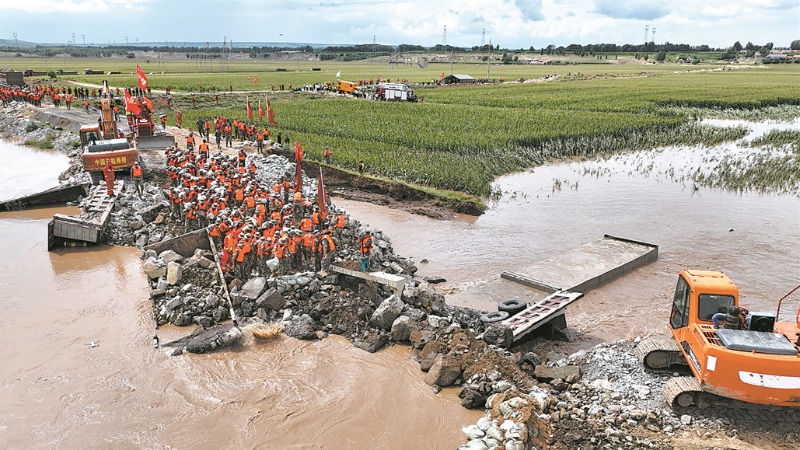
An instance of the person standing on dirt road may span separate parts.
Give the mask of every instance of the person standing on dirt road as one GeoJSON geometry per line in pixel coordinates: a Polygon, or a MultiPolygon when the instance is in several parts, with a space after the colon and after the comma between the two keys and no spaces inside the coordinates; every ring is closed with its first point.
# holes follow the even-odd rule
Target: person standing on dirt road
{"type": "Polygon", "coordinates": [[[89,114],[89,103],[87,99],[84,99],[83,104],[87,114],[89,114]]]}
{"type": "Polygon", "coordinates": [[[177,127],[180,129],[182,125],[182,114],[179,110],[175,115],[177,123],[177,127]]]}
{"type": "Polygon", "coordinates": [[[143,193],[143,170],[137,160],[132,167],[130,172],[135,184],[136,190],[140,199],[143,193]]]}
{"type": "Polygon", "coordinates": [[[107,194],[110,197],[114,197],[114,190],[115,174],[112,162],[108,159],[107,163],[103,169],[103,174],[105,179],[107,194]]]}

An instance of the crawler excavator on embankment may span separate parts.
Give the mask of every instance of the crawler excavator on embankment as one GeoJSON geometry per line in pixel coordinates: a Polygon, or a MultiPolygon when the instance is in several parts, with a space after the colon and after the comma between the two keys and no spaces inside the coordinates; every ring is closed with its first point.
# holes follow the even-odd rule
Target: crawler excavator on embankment
{"type": "Polygon", "coordinates": [[[684,270],[680,272],[669,319],[670,338],[651,338],[643,340],[636,348],[637,355],[647,369],[662,373],[691,372],[691,376],[677,376],[669,379],[664,388],[665,399],[674,408],[689,408],[730,407],[754,409],[789,408],[793,413],[800,410],[800,306],[789,321],[780,321],[781,308],[784,300],[800,288],[796,287],[778,301],[776,313],[751,313],[747,322],[739,322],[736,313],[740,310],[738,288],[724,273],[715,271],[684,270]],[[724,322],[718,315],[715,328],[714,315],[727,310],[724,322]]]}

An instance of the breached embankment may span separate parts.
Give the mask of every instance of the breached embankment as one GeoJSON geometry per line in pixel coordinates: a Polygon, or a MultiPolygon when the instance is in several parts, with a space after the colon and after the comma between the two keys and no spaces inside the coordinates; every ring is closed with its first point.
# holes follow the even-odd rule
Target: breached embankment
{"type": "MultiPolygon", "coordinates": [[[[388,237],[376,230],[376,266],[411,278],[401,296],[349,277],[306,269],[284,276],[261,274],[229,283],[236,313],[242,317],[242,324],[264,322],[283,323],[287,334],[298,339],[319,339],[333,333],[349,338],[357,347],[374,352],[387,345],[409,345],[431,389],[457,385],[466,407],[485,410],[488,417],[465,429],[468,448],[576,448],[685,448],[722,447],[791,448],[799,437],[789,426],[776,426],[770,419],[681,415],[667,409],[659,390],[666,378],[645,373],[630,351],[634,343],[627,341],[599,346],[591,351],[568,355],[545,352],[539,354],[511,347],[503,329],[488,328],[481,322],[477,311],[450,306],[423,281],[413,278],[413,261],[395,255],[388,237]],[[740,436],[752,427],[773,430],[760,435],[740,436]]],[[[161,323],[212,324],[227,321],[220,309],[225,297],[224,289],[212,266],[214,255],[203,249],[189,253],[145,252],[145,270],[150,271],[154,315],[161,323]],[[170,262],[174,273],[169,276],[170,262]]],[[[128,189],[118,199],[119,207],[109,228],[109,241],[124,245],[157,244],[186,231],[183,225],[169,219],[161,185],[148,183],[141,200],[128,189]]],[[[350,261],[355,254],[354,237],[360,224],[352,217],[337,258],[350,261]]],[[[250,156],[282,173],[292,166],[286,159],[250,156]]]]}

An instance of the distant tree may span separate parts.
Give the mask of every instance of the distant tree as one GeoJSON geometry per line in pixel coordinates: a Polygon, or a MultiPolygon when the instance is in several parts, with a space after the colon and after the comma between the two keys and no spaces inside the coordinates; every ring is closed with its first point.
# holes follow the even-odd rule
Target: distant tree
{"type": "Polygon", "coordinates": [[[793,50],[800,50],[800,40],[795,40],[791,42],[790,49],[793,50]]]}
{"type": "Polygon", "coordinates": [[[664,62],[666,58],[666,50],[662,49],[658,54],[656,58],[656,61],[660,62],[664,62]]]}
{"type": "Polygon", "coordinates": [[[757,48],[752,42],[748,41],[744,48],[745,48],[745,50],[753,51],[757,48]]]}
{"type": "MultiPolygon", "coordinates": [[[[530,52],[535,52],[535,50],[534,46],[531,45],[529,49],[530,52]]],[[[798,42],[800,42],[799,40],[798,42]]]]}
{"type": "Polygon", "coordinates": [[[737,41],[733,44],[733,48],[737,53],[742,50],[743,47],[739,41],[737,41]]]}

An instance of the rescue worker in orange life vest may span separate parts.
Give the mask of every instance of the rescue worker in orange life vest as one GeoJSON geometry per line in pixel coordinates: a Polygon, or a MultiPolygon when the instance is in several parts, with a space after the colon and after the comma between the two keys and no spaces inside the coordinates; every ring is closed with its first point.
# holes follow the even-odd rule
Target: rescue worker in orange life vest
{"type": "Polygon", "coordinates": [[[133,180],[135,184],[136,190],[141,199],[143,192],[143,171],[137,160],[132,167],[130,173],[133,180]]]}
{"type": "Polygon", "coordinates": [[[115,175],[113,166],[111,161],[109,159],[106,165],[103,169],[103,174],[105,179],[107,194],[110,197],[114,197],[114,189],[115,175]]]}

